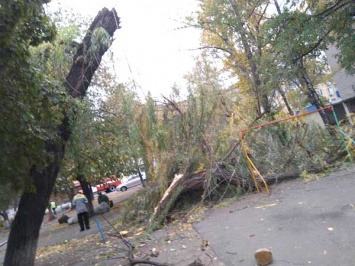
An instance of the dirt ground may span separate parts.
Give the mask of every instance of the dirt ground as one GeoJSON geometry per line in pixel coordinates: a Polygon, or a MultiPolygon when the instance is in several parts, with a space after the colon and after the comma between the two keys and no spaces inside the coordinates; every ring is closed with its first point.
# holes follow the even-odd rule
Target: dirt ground
{"type": "MultiPolygon", "coordinates": [[[[91,219],[91,229],[80,233],[78,224],[72,225],[60,225],[55,222],[46,223],[41,231],[40,242],[40,247],[37,252],[36,265],[42,266],[51,265],[101,265],[105,266],[114,265],[128,265],[128,248],[118,236],[118,232],[110,225],[119,214],[119,208],[115,207],[110,213],[103,216],[98,216],[91,219]],[[101,235],[98,225],[100,225],[103,234],[101,235]]],[[[139,260],[144,260],[156,262],[166,265],[184,266],[189,265],[223,265],[216,257],[213,251],[206,242],[199,236],[190,223],[175,223],[168,226],[151,234],[147,234],[141,228],[134,231],[129,231],[129,227],[126,228],[128,232],[125,236],[126,240],[135,247],[134,252],[134,259],[139,260]]]]}
{"type": "MultiPolygon", "coordinates": [[[[111,213],[91,219],[91,229],[80,233],[78,225],[59,225],[55,222],[47,223],[41,232],[40,240],[41,246],[37,251],[36,265],[124,265],[128,265],[128,248],[118,236],[117,232],[109,223],[119,214],[119,210],[113,210],[111,213]],[[103,233],[103,237],[98,229],[97,223],[99,223],[103,233]]],[[[179,266],[194,265],[224,265],[219,262],[211,248],[200,237],[189,223],[183,224],[173,224],[149,235],[138,229],[133,232],[128,232],[125,238],[130,243],[135,246],[134,259],[148,260],[163,263],[167,265],[175,265],[179,266]]]]}
{"type": "MultiPolygon", "coordinates": [[[[116,192],[108,194],[115,203],[115,205],[110,212],[104,215],[99,215],[90,219],[90,229],[79,233],[79,225],[58,224],[57,219],[48,222],[48,215],[44,216],[44,221],[41,229],[35,265],[42,266],[52,265],[56,266],[69,265],[81,266],[82,265],[100,265],[104,266],[117,265],[128,265],[128,248],[118,236],[118,231],[111,226],[120,214],[119,201],[123,200],[135,192],[137,189],[126,193],[116,192]]],[[[190,223],[173,223],[168,226],[151,234],[144,232],[143,228],[135,229],[135,231],[131,231],[129,226],[123,229],[128,231],[124,238],[134,246],[134,259],[146,260],[163,264],[168,265],[184,266],[189,265],[225,265],[219,262],[210,246],[199,236],[190,223]]],[[[0,265],[4,257],[6,246],[3,246],[0,250],[0,265]]],[[[6,240],[6,232],[2,231],[0,234],[0,242],[6,240]]],[[[70,217],[76,215],[74,211],[68,211],[64,213],[70,217]]]]}

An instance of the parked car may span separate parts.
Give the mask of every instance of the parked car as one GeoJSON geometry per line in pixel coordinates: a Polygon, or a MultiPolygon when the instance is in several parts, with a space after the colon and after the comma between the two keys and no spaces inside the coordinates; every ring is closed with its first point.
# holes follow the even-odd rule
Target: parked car
{"type": "MultiPolygon", "coordinates": [[[[91,186],[92,191],[94,195],[97,194],[98,190],[97,191],[97,187],[93,186],[91,186]]],[[[80,189],[79,192],[84,193],[82,189],[80,189]]]]}
{"type": "Polygon", "coordinates": [[[109,178],[104,178],[95,186],[96,190],[96,192],[105,192],[107,193],[115,191],[116,188],[122,183],[120,179],[118,178],[113,178],[115,179],[109,178]]]}
{"type": "MultiPolygon", "coordinates": [[[[117,186],[116,190],[124,192],[125,191],[129,188],[135,187],[136,186],[141,185],[141,180],[139,174],[134,174],[136,175],[132,175],[127,178],[123,179],[124,180],[123,183],[118,186],[117,186]]],[[[145,181],[146,179],[145,173],[142,173],[143,180],[145,181]]]]}
{"type": "MultiPolygon", "coordinates": [[[[120,179],[113,179],[108,178],[101,180],[96,186],[92,186],[92,191],[94,194],[94,195],[98,193],[99,192],[105,192],[107,193],[115,191],[116,187],[120,184],[122,183],[120,179]]],[[[82,188],[78,191],[83,192],[82,188]]]]}

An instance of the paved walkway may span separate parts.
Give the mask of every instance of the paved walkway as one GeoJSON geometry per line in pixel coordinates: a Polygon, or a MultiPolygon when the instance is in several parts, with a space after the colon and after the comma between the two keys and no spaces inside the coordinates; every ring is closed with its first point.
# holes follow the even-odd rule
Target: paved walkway
{"type": "Polygon", "coordinates": [[[274,258],[273,266],[289,265],[355,266],[355,168],[348,170],[344,169],[317,180],[305,183],[301,179],[283,183],[272,187],[272,192],[270,196],[263,194],[250,195],[228,207],[219,208],[211,210],[203,221],[193,225],[202,238],[208,240],[217,257],[227,265],[255,266],[254,252],[260,248],[268,248],[272,250],[274,258]]]}

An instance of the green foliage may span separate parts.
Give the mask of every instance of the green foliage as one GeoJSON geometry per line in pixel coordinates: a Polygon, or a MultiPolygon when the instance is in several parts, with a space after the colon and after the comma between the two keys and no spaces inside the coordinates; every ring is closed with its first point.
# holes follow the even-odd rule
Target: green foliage
{"type": "Polygon", "coordinates": [[[36,47],[31,47],[31,64],[41,71],[41,72],[46,74],[47,79],[49,79],[53,82],[57,82],[56,86],[58,91],[64,91],[64,89],[61,81],[65,80],[66,76],[69,71],[72,64],[73,56],[77,49],[77,45],[74,39],[81,37],[79,28],[75,25],[69,25],[58,28],[58,33],[55,39],[51,43],[47,42],[43,43],[36,47]]]}
{"type": "Polygon", "coordinates": [[[266,28],[268,32],[269,39],[271,39],[274,47],[278,53],[283,55],[285,59],[293,59],[300,56],[312,55],[317,56],[328,47],[329,44],[334,44],[339,50],[338,58],[340,65],[346,69],[350,73],[354,73],[354,53],[350,52],[354,50],[353,6],[351,2],[341,1],[328,1],[316,0],[310,1],[299,0],[295,1],[288,1],[280,14],[275,15],[272,19],[268,21],[266,28]]]}
{"type": "Polygon", "coordinates": [[[120,208],[121,212],[116,223],[125,225],[129,224],[130,228],[144,224],[148,224],[148,221],[152,214],[154,210],[155,204],[160,200],[159,193],[159,187],[151,187],[150,189],[144,190],[139,191],[134,197],[124,202],[120,208]]]}
{"type": "Polygon", "coordinates": [[[322,50],[326,49],[326,42],[319,42],[327,35],[329,30],[326,24],[320,24],[320,19],[311,15],[297,10],[291,11],[285,9],[282,13],[276,16],[271,20],[268,21],[266,28],[267,34],[273,45],[273,49],[278,55],[283,57],[283,60],[294,60],[298,56],[312,55],[313,56],[319,56],[322,50]]]}
{"type": "Polygon", "coordinates": [[[326,159],[336,147],[333,143],[332,139],[326,131],[315,124],[310,124],[298,121],[290,121],[263,128],[259,130],[250,131],[246,138],[247,145],[253,162],[261,172],[269,175],[289,172],[291,173],[299,169],[318,169],[326,165],[326,159]]]}
{"type": "Polygon", "coordinates": [[[260,116],[264,110],[266,114],[270,114],[272,106],[269,100],[271,90],[266,84],[269,76],[263,74],[263,69],[260,65],[263,57],[264,51],[267,47],[262,46],[263,37],[260,30],[266,18],[263,14],[267,1],[236,1],[214,0],[202,2],[200,6],[201,10],[197,13],[194,26],[203,30],[203,34],[202,41],[208,51],[216,58],[221,58],[226,72],[228,72],[235,83],[234,87],[238,87],[238,94],[242,95],[242,102],[253,116],[260,116]]]}
{"type": "Polygon", "coordinates": [[[90,181],[98,182],[102,177],[114,174],[116,175],[122,172],[122,166],[120,163],[120,156],[119,151],[122,144],[110,130],[110,128],[106,128],[103,120],[99,119],[98,120],[97,111],[90,99],[77,104],[75,113],[77,117],[75,126],[73,129],[72,137],[68,143],[64,163],[61,172],[63,176],[71,176],[74,180],[79,174],[83,174],[90,181]]]}
{"type": "Polygon", "coordinates": [[[4,185],[0,185],[0,212],[5,211],[7,210],[10,205],[10,204],[17,196],[17,195],[16,191],[12,188],[11,184],[8,184],[8,183],[4,185]]]}
{"type": "Polygon", "coordinates": [[[0,99],[1,111],[0,122],[1,126],[0,131],[0,148],[2,152],[0,158],[0,182],[5,185],[10,183],[15,192],[24,188],[24,182],[33,164],[40,166],[45,164],[44,147],[45,141],[55,137],[54,129],[61,115],[55,114],[56,100],[62,96],[56,93],[55,82],[49,79],[35,66],[31,64],[30,55],[30,47],[38,46],[43,42],[53,41],[56,31],[54,26],[44,12],[42,7],[43,1],[6,1],[1,3],[0,10],[0,23],[1,27],[0,40],[0,99]]]}
{"type": "MultiPolygon", "coordinates": [[[[59,17],[54,18],[59,26],[58,33],[42,9],[42,1],[20,1],[6,1],[0,5],[0,101],[1,107],[0,150],[0,183],[16,191],[27,188],[33,192],[30,181],[25,178],[33,165],[46,166],[45,143],[56,138],[55,128],[60,123],[63,109],[78,116],[76,126],[71,122],[73,133],[68,145],[61,174],[66,177],[75,177],[80,174],[98,180],[105,176],[113,174],[130,174],[138,171],[142,160],[147,173],[152,179],[153,190],[145,190],[135,199],[127,202],[122,215],[122,222],[146,222],[176,173],[193,174],[206,169],[212,177],[205,187],[212,199],[244,193],[246,188],[251,188],[248,169],[241,147],[232,148],[238,140],[240,130],[263,121],[267,121],[284,116],[284,108],[288,103],[292,108],[302,108],[306,103],[307,90],[300,80],[299,73],[295,63],[300,57],[310,80],[316,85],[328,79],[322,53],[328,44],[336,42],[342,53],[338,60],[351,72],[354,67],[354,37],[351,16],[341,16],[350,12],[350,5],[337,8],[336,1],[286,1],[281,13],[271,17],[264,12],[269,0],[240,1],[213,0],[200,2],[200,10],[191,22],[203,31],[202,41],[208,51],[196,60],[196,67],[186,77],[188,84],[188,96],[182,101],[176,89],[174,94],[158,103],[149,95],[143,104],[129,85],[115,84],[115,78],[108,68],[101,68],[92,89],[103,93],[105,102],[93,97],[84,102],[67,99],[62,83],[69,69],[77,44],[74,40],[81,37],[81,24],[63,23],[59,17]],[[226,178],[235,172],[245,183],[232,188],[222,177],[213,174],[222,166],[226,178]],[[223,83],[222,74],[234,82],[229,88],[223,83]],[[222,68],[211,62],[211,58],[215,61],[219,57],[222,68]]],[[[333,143],[324,130],[304,123],[289,122],[249,132],[246,139],[253,161],[263,173],[272,174],[324,165],[326,156],[333,151],[333,143]]],[[[105,30],[100,28],[92,32],[91,47],[85,54],[96,55],[100,50],[109,47],[111,41],[105,30]]],[[[181,192],[179,189],[156,222],[160,225],[181,192]]],[[[4,205],[9,198],[3,198],[4,205]]]]}
{"type": "Polygon", "coordinates": [[[85,53],[91,54],[95,56],[99,54],[99,50],[102,49],[106,49],[111,45],[112,41],[111,37],[110,36],[106,30],[102,28],[96,28],[92,34],[91,39],[91,45],[89,49],[83,53],[87,54],[85,53]]]}
{"type": "Polygon", "coordinates": [[[86,23],[68,24],[59,19],[59,13],[53,16],[53,23],[46,15],[42,6],[43,1],[8,1],[0,6],[1,18],[5,28],[0,35],[1,50],[0,69],[1,114],[0,122],[3,126],[0,130],[1,141],[0,146],[3,152],[0,157],[2,174],[0,178],[1,183],[10,184],[15,191],[27,190],[32,193],[36,193],[30,181],[26,179],[32,166],[44,167],[52,157],[45,152],[45,144],[57,138],[56,131],[58,126],[61,122],[63,110],[73,109],[77,102],[68,100],[63,83],[72,64],[72,58],[77,48],[77,44],[74,40],[82,37],[81,25],[86,23]],[[57,32],[54,22],[60,26],[57,32]]]}
{"type": "MultiPolygon", "coordinates": [[[[58,34],[52,43],[45,43],[31,50],[32,54],[32,63],[42,70],[47,76],[53,80],[62,81],[56,87],[58,93],[62,93],[63,97],[61,102],[57,102],[57,110],[66,110],[71,118],[70,123],[73,133],[67,145],[64,163],[61,169],[61,176],[56,185],[56,189],[68,191],[72,186],[72,180],[75,180],[78,175],[83,175],[91,181],[96,182],[106,175],[116,174],[118,172],[117,165],[112,156],[107,156],[108,148],[111,144],[104,141],[107,139],[112,143],[111,137],[101,135],[104,130],[102,122],[98,117],[97,103],[99,104],[100,95],[98,96],[91,93],[88,98],[83,101],[65,98],[66,94],[65,89],[62,83],[70,69],[72,65],[73,56],[76,52],[79,44],[75,41],[83,38],[83,27],[87,28],[88,23],[87,19],[71,12],[62,10],[51,14],[53,19],[58,26],[58,34]]],[[[107,32],[104,29],[100,28],[93,32],[90,50],[85,54],[91,53],[95,57],[98,53],[101,46],[108,47],[111,43],[107,32]]],[[[112,77],[107,75],[105,67],[102,67],[92,83],[97,89],[105,86],[105,82],[112,77]]]]}
{"type": "Polygon", "coordinates": [[[36,46],[45,41],[51,41],[55,35],[56,31],[54,26],[44,12],[42,5],[45,1],[41,0],[29,1],[16,1],[6,0],[1,3],[0,10],[0,23],[1,27],[0,36],[1,58],[0,65],[11,62],[20,65],[25,61],[28,56],[28,45],[36,46]]]}
{"type": "MultiPolygon", "coordinates": [[[[334,42],[336,46],[339,50],[338,56],[338,60],[341,66],[350,74],[355,74],[355,52],[354,54],[355,46],[355,30],[353,26],[354,21],[350,15],[348,16],[342,16],[339,18],[344,19],[340,24],[336,23],[337,27],[334,36],[335,41],[334,42]]],[[[355,12],[353,8],[351,9],[349,8],[345,10],[345,14],[352,12],[355,12]]]]}

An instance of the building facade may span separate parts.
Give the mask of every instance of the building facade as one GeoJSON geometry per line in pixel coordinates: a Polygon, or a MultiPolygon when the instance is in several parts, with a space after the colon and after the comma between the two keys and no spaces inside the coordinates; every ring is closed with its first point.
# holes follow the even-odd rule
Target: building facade
{"type": "Polygon", "coordinates": [[[354,123],[352,116],[355,112],[355,75],[351,75],[347,74],[345,70],[338,65],[337,58],[338,51],[335,45],[330,45],[327,49],[326,54],[331,71],[333,75],[333,81],[334,89],[338,92],[337,95],[340,99],[340,101],[330,102],[337,114],[339,120],[346,120],[353,125],[354,123]]]}

